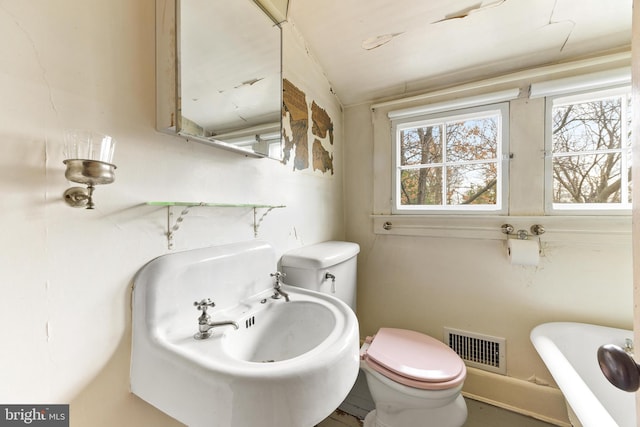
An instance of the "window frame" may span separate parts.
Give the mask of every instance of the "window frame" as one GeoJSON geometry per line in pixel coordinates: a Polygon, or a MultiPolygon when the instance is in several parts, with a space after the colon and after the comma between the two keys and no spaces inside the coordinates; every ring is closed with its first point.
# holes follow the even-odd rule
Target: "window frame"
{"type": "MultiPolygon", "coordinates": [[[[608,95],[625,95],[631,98],[631,87],[627,84],[619,84],[606,87],[601,87],[585,90],[561,93],[545,97],[545,117],[544,121],[545,131],[544,151],[545,149],[544,176],[544,211],[546,216],[558,216],[569,215],[586,216],[595,215],[604,216],[631,215],[632,202],[606,204],[602,203],[555,203],[553,199],[554,190],[553,163],[554,158],[553,147],[553,109],[556,102],[560,105],[573,103],[586,102],[590,99],[596,100],[604,98],[608,95]]],[[[626,146],[619,149],[623,153],[627,151],[627,155],[622,154],[621,163],[621,171],[627,170],[627,166],[631,161],[631,141],[627,140],[626,146]]],[[[621,132],[624,136],[628,130],[626,121],[627,107],[623,103],[621,132]]]]}
{"type": "Polygon", "coordinates": [[[457,109],[445,110],[427,114],[391,120],[392,168],[392,175],[391,214],[396,215],[441,215],[445,214],[468,215],[508,215],[509,205],[509,101],[457,109]],[[403,169],[400,164],[400,132],[405,129],[422,126],[428,126],[458,119],[487,116],[497,113],[499,119],[499,135],[495,161],[497,168],[497,174],[496,205],[401,205],[400,176],[403,169]]]}

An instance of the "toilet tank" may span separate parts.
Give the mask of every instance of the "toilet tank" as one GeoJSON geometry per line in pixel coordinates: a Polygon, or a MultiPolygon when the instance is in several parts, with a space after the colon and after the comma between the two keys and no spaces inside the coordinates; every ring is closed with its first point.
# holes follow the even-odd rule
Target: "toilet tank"
{"type": "Polygon", "coordinates": [[[360,249],[358,244],[349,242],[337,241],[328,241],[321,243],[315,244],[292,250],[284,254],[281,259],[281,269],[286,275],[283,281],[287,284],[333,295],[343,301],[355,311],[356,305],[357,261],[357,255],[360,249]]]}

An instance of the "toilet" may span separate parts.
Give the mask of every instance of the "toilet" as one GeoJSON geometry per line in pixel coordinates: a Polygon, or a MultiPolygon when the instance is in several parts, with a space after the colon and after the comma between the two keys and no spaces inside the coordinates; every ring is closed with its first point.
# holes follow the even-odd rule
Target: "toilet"
{"type": "MultiPolygon", "coordinates": [[[[376,408],[365,417],[364,427],[461,427],[467,419],[467,408],[461,392],[466,375],[466,366],[460,357],[444,343],[430,336],[411,330],[381,327],[375,335],[367,337],[360,350],[360,366],[365,375],[376,408]]],[[[284,282],[289,285],[296,286],[334,295],[355,310],[356,298],[356,282],[358,245],[350,242],[329,241],[300,248],[285,253],[281,259],[281,269],[286,275],[284,282]]]]}

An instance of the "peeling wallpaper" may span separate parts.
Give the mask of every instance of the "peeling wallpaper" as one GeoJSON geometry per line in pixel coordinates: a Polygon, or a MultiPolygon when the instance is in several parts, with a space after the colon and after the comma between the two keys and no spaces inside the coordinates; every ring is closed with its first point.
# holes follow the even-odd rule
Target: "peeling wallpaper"
{"type": "Polygon", "coordinates": [[[334,175],[333,160],[333,152],[334,134],[333,123],[328,113],[313,100],[309,105],[306,100],[306,94],[285,78],[283,84],[283,113],[285,146],[283,163],[289,163],[292,150],[294,154],[293,165],[294,170],[301,170],[309,168],[309,109],[311,113],[313,143],[311,153],[313,171],[330,172],[334,175]],[[330,147],[331,152],[325,148],[325,144],[330,147]]]}

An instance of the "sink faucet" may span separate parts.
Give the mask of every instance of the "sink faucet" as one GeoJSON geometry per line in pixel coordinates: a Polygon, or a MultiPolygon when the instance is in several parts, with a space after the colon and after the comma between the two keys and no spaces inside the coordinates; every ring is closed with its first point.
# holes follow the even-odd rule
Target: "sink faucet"
{"type": "Polygon", "coordinates": [[[199,332],[194,335],[194,338],[200,340],[209,338],[211,335],[210,329],[220,326],[231,325],[236,329],[239,329],[238,324],[234,321],[211,322],[211,317],[207,313],[207,309],[216,305],[211,299],[207,298],[199,301],[194,302],[194,306],[196,306],[198,310],[203,312],[198,319],[198,326],[199,332]]]}
{"type": "Polygon", "coordinates": [[[288,293],[281,289],[281,279],[286,276],[286,274],[278,271],[270,274],[271,277],[275,277],[274,289],[274,293],[272,296],[273,299],[279,299],[284,296],[286,302],[290,301],[288,293]]]}

